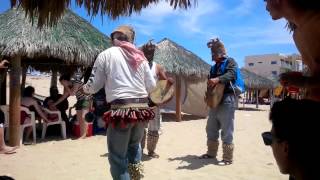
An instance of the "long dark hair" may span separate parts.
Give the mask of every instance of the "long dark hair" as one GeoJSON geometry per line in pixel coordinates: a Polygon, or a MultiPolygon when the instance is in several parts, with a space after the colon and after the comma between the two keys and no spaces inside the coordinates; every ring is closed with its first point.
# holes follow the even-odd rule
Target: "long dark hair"
{"type": "MultiPolygon", "coordinates": [[[[289,0],[289,2],[293,8],[298,10],[301,11],[312,11],[316,13],[320,13],[320,4],[319,0],[289,0]]],[[[286,27],[290,32],[294,32],[294,30],[298,27],[293,23],[288,21],[286,25],[286,27]]]]}
{"type": "Polygon", "coordinates": [[[33,97],[33,94],[35,91],[34,87],[30,86],[28,86],[24,89],[23,93],[23,97],[33,97]]]}
{"type": "Polygon", "coordinates": [[[294,23],[288,21],[286,25],[286,27],[289,31],[290,33],[294,32],[297,27],[294,23]]]}
{"type": "Polygon", "coordinates": [[[320,10],[320,5],[319,0],[289,0],[289,2],[292,6],[293,7],[300,10],[307,11],[315,11],[315,12],[320,10]]]}

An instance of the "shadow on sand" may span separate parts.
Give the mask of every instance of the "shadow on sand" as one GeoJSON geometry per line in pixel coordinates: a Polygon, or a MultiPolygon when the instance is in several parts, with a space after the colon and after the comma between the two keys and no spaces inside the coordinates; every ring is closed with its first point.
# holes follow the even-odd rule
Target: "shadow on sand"
{"type": "Polygon", "coordinates": [[[104,153],[106,154],[101,154],[100,157],[104,157],[102,158],[108,157],[109,153],[104,153]]]}
{"type": "Polygon", "coordinates": [[[189,164],[187,165],[183,165],[178,167],[177,169],[183,169],[194,170],[199,169],[207,165],[212,165],[212,164],[216,165],[218,164],[218,160],[214,158],[208,159],[200,159],[199,156],[191,155],[186,155],[186,156],[171,158],[167,159],[170,161],[180,161],[180,163],[181,163],[185,162],[189,164]]]}
{"type": "MultiPolygon", "coordinates": [[[[173,113],[162,113],[162,121],[165,122],[175,122],[177,119],[175,114],[173,113]]],[[[182,117],[182,121],[200,120],[201,120],[205,118],[207,117],[202,117],[194,115],[188,114],[183,114],[182,117]]]]}
{"type": "Polygon", "coordinates": [[[262,109],[257,108],[247,107],[239,107],[238,110],[243,111],[267,111],[262,109]]]}

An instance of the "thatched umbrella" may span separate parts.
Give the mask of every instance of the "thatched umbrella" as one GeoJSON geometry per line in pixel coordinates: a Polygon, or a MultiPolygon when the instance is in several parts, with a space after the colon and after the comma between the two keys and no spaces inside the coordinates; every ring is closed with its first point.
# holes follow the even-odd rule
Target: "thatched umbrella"
{"type": "Polygon", "coordinates": [[[258,94],[259,90],[265,89],[273,91],[272,90],[277,86],[276,82],[273,81],[269,79],[256,74],[247,70],[242,68],[241,71],[241,73],[245,82],[245,85],[247,90],[246,94],[250,94],[250,98],[252,92],[255,91],[256,95],[256,106],[258,109],[258,94]]]}
{"type": "MultiPolygon", "coordinates": [[[[84,0],[76,0],[77,5],[81,7],[83,4],[87,11],[88,15],[92,15],[94,16],[100,13],[102,15],[106,15],[114,19],[118,18],[120,16],[130,16],[134,12],[140,12],[144,8],[152,4],[160,2],[157,0],[84,0]]],[[[58,20],[63,14],[66,9],[71,6],[71,0],[11,0],[11,6],[21,5],[32,18],[38,14],[39,19],[38,24],[40,27],[45,24],[46,25],[50,25],[55,24],[58,20]]],[[[186,9],[191,6],[191,0],[164,0],[171,3],[169,4],[175,8],[179,7],[186,9]]],[[[196,0],[194,0],[195,4],[196,0]]]]}
{"type": "Polygon", "coordinates": [[[196,82],[199,80],[206,78],[208,74],[210,69],[210,65],[206,63],[199,57],[190,51],[181,46],[174,42],[166,38],[158,43],[155,51],[154,58],[155,62],[162,65],[166,70],[170,74],[174,75],[176,80],[176,112],[177,120],[180,121],[181,119],[181,81],[183,77],[186,80],[196,82]]]}
{"type": "Polygon", "coordinates": [[[14,8],[7,11],[0,15],[0,55],[7,57],[12,57],[19,56],[24,60],[33,63],[44,64],[42,63],[60,64],[64,62],[67,64],[75,64],[88,66],[92,64],[98,54],[105,49],[111,46],[111,42],[109,38],[100,32],[88,22],[68,9],[57,25],[51,28],[47,27],[40,31],[37,27],[32,25],[25,17],[25,12],[21,9],[14,8]],[[53,61],[48,62],[49,58],[53,61]]]}
{"type": "Polygon", "coordinates": [[[266,78],[254,73],[242,68],[241,71],[241,73],[245,82],[245,85],[247,89],[271,89],[275,87],[275,83],[271,80],[267,78],[266,78]]]}
{"type": "Polygon", "coordinates": [[[200,79],[204,77],[207,77],[210,69],[210,65],[205,62],[199,57],[190,51],[181,46],[167,38],[165,38],[158,43],[157,44],[157,48],[154,57],[154,61],[164,66],[167,72],[180,76],[183,76],[190,79],[200,79]]]}
{"type": "Polygon", "coordinates": [[[46,70],[51,69],[53,65],[60,70],[66,72],[65,64],[72,65],[83,65],[88,66],[92,64],[99,52],[111,46],[110,40],[104,35],[97,30],[86,21],[69,10],[66,10],[64,16],[58,21],[57,25],[51,28],[47,27],[43,28],[41,31],[31,24],[25,17],[25,12],[20,9],[13,8],[0,15],[0,55],[10,60],[11,67],[10,76],[10,145],[19,145],[20,113],[16,113],[20,108],[20,80],[22,64],[32,64],[32,65],[46,70]]]}

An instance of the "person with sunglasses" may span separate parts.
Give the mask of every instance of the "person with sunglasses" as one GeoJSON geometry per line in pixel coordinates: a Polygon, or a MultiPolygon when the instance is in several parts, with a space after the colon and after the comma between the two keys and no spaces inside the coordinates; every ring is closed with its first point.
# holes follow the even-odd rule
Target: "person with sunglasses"
{"type": "Polygon", "coordinates": [[[320,4],[318,0],[264,0],[266,3],[266,9],[270,14],[273,20],[276,20],[284,18],[289,22],[287,26],[290,31],[293,32],[293,39],[302,57],[303,64],[306,64],[310,71],[310,75],[297,76],[296,73],[288,72],[280,75],[280,80],[283,85],[288,86],[299,88],[306,88],[306,99],[310,99],[320,101],[320,4]]]}
{"type": "Polygon", "coordinates": [[[318,172],[318,167],[320,147],[317,144],[319,140],[319,117],[316,116],[320,108],[320,103],[315,101],[305,100],[286,99],[275,103],[271,110],[269,118],[272,124],[271,131],[262,133],[262,137],[266,146],[271,146],[274,157],[281,173],[290,175],[290,180],[311,180],[320,179],[320,175],[318,172]]]}

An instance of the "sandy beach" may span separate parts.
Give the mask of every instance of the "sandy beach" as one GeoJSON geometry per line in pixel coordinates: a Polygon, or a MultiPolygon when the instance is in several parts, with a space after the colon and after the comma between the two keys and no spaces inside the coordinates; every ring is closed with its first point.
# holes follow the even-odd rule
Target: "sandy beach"
{"type": "MultiPolygon", "coordinates": [[[[199,119],[195,117],[185,115],[182,122],[175,122],[173,115],[164,115],[163,130],[156,152],[160,155],[160,159],[150,159],[146,156],[142,157],[145,169],[145,179],[174,180],[192,180],[194,179],[205,180],[285,180],[289,177],[281,175],[272,154],[271,148],[264,145],[260,134],[264,131],[270,130],[271,125],[268,120],[269,106],[260,106],[258,110],[251,106],[247,106],[247,110],[237,110],[236,114],[234,140],[235,145],[234,164],[223,167],[215,165],[213,160],[200,160],[197,157],[206,152],[206,135],[205,131],[206,119],[199,119]]],[[[108,154],[106,144],[106,136],[102,135],[98,135],[81,140],[73,140],[69,139],[63,140],[58,136],[51,140],[41,141],[39,137],[36,145],[24,145],[15,154],[9,155],[0,155],[0,175],[8,175],[18,180],[68,180],[72,179],[79,180],[99,180],[112,179],[109,170],[109,164],[107,158],[108,154]]],[[[27,84],[36,87],[36,93],[46,96],[49,94],[49,77],[27,77],[27,84]]],[[[221,147],[218,156],[219,161],[222,154],[221,147]]],[[[69,99],[72,105],[75,99],[69,99]]],[[[58,86],[61,93],[62,87],[58,86]]]]}

